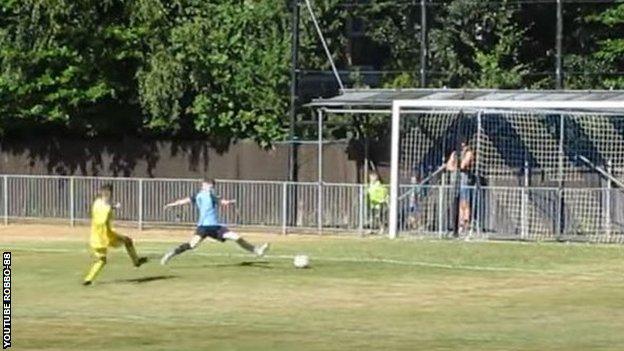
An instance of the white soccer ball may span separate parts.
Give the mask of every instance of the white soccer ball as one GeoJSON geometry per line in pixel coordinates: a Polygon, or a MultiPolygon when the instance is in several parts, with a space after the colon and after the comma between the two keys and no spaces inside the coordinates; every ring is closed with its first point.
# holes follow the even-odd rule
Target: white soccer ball
{"type": "Polygon", "coordinates": [[[294,258],[293,263],[296,268],[308,268],[309,266],[309,257],[306,255],[296,255],[294,258]]]}

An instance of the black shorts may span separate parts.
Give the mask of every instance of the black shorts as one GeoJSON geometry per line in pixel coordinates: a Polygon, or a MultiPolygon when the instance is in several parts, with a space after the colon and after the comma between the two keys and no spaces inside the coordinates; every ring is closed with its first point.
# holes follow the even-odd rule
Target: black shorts
{"type": "Polygon", "coordinates": [[[203,239],[209,237],[221,242],[224,242],[223,233],[226,233],[225,227],[220,225],[215,225],[211,226],[197,226],[195,234],[199,236],[203,239]]]}

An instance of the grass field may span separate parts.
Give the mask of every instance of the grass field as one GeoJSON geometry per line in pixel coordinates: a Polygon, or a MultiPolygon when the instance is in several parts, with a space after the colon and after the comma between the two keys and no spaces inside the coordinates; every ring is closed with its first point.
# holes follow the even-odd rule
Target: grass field
{"type": "Polygon", "coordinates": [[[463,242],[298,236],[248,235],[252,241],[272,241],[270,256],[262,259],[249,257],[230,244],[208,243],[162,267],[155,261],[163,252],[188,236],[188,230],[125,232],[136,238],[138,251],[148,254],[154,261],[139,269],[132,268],[123,250],[115,250],[97,283],[90,287],[80,286],[81,278],[91,261],[86,249],[87,228],[37,225],[13,225],[0,229],[2,248],[13,251],[13,343],[16,350],[446,350],[624,350],[624,248],[619,246],[463,242]],[[294,270],[290,257],[298,252],[311,256],[312,269],[294,270]]]}

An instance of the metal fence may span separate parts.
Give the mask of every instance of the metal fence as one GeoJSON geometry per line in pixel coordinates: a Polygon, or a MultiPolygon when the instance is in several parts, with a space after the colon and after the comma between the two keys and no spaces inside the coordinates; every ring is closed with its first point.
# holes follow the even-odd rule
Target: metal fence
{"type": "Polygon", "coordinates": [[[399,204],[399,233],[403,235],[427,235],[440,238],[453,237],[472,239],[503,239],[537,241],[545,240],[558,241],[574,241],[612,243],[624,243],[624,193],[621,189],[611,188],[592,188],[518,187],[476,186],[468,187],[470,192],[470,226],[462,232],[455,229],[458,223],[457,215],[458,189],[451,185],[441,186],[402,186],[399,204]]]}
{"type": "MultiPolygon", "coordinates": [[[[5,223],[21,219],[51,219],[66,220],[70,224],[88,220],[90,208],[99,187],[107,182],[113,185],[113,197],[123,205],[115,213],[116,220],[133,223],[139,227],[165,225],[192,225],[197,217],[191,206],[164,209],[164,204],[179,198],[192,195],[199,190],[199,182],[195,179],[152,179],[66,176],[3,175],[0,184],[0,211],[5,223]]],[[[221,220],[228,225],[254,227],[262,227],[283,233],[293,229],[318,232],[327,231],[365,233],[370,227],[366,220],[368,210],[363,185],[353,184],[325,184],[296,182],[217,180],[216,191],[221,197],[237,199],[236,205],[222,208],[220,212],[221,220]]]]}
{"type": "MultiPolygon", "coordinates": [[[[476,239],[550,240],[575,240],[601,242],[624,242],[624,192],[614,188],[578,188],[572,189],[513,187],[476,187],[472,188],[470,229],[460,235],[476,239]]],[[[88,220],[90,207],[99,186],[105,183],[113,183],[115,200],[123,205],[116,213],[116,219],[138,226],[192,225],[196,217],[195,210],[189,206],[164,210],[163,205],[173,200],[191,195],[199,189],[199,181],[192,179],[153,179],[12,175],[3,175],[0,184],[0,211],[6,224],[17,219],[54,219],[66,221],[70,224],[88,220]]],[[[384,207],[375,209],[368,205],[365,185],[266,181],[218,180],[216,190],[222,197],[237,199],[237,205],[221,209],[221,220],[229,225],[262,228],[279,233],[296,232],[327,232],[351,234],[383,233],[388,222],[388,211],[384,207]]],[[[436,186],[425,185],[421,186],[401,186],[399,218],[400,234],[445,238],[457,234],[453,229],[457,189],[450,185],[436,186]]]]}

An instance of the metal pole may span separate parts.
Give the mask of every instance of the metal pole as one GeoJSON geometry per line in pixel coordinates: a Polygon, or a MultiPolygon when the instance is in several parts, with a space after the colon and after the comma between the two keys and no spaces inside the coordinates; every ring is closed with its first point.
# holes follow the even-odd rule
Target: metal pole
{"type": "Polygon", "coordinates": [[[364,224],[364,219],[365,213],[364,208],[365,204],[364,189],[364,185],[360,184],[358,188],[359,193],[358,196],[359,201],[358,199],[359,212],[358,217],[359,217],[358,226],[358,231],[360,235],[364,234],[363,230],[364,224]]]}
{"type": "Polygon", "coordinates": [[[393,101],[393,108],[391,130],[391,172],[390,195],[389,218],[389,237],[394,240],[398,235],[398,206],[399,184],[399,148],[401,108],[397,101],[393,101]]]}
{"type": "Polygon", "coordinates": [[[427,81],[427,77],[426,73],[427,69],[427,53],[428,49],[427,36],[427,15],[426,0],[421,0],[420,4],[421,6],[421,18],[420,49],[420,68],[421,88],[426,87],[427,81]]]}
{"type": "Polygon", "coordinates": [[[528,236],[528,221],[527,214],[528,198],[529,176],[529,162],[525,158],[524,165],[524,179],[522,192],[521,203],[521,238],[525,240],[528,236]]]}
{"type": "Polygon", "coordinates": [[[558,178],[559,176],[558,189],[559,202],[558,207],[557,224],[556,228],[557,232],[557,236],[560,237],[563,235],[564,227],[564,193],[563,189],[564,187],[564,145],[565,123],[565,116],[562,112],[560,115],[560,131],[559,150],[559,161],[558,178]]]}
{"type": "Polygon", "coordinates": [[[343,91],[345,88],[338,71],[326,41],[321,30],[315,14],[314,13],[310,0],[305,0],[306,5],[308,10],[319,38],[326,54],[328,60],[330,64],[335,77],[341,91],[343,91]]]}
{"type": "Polygon", "coordinates": [[[74,177],[72,176],[69,178],[70,182],[70,226],[74,227],[75,223],[75,192],[74,177]]]}
{"type": "Polygon", "coordinates": [[[411,113],[419,112],[428,109],[441,108],[445,113],[465,110],[486,109],[521,110],[534,109],[555,110],[582,110],[587,109],[611,112],[610,115],[617,115],[617,111],[624,109],[624,101],[618,100],[602,100],[598,101],[578,100],[534,100],[530,101],[524,100],[463,100],[459,99],[447,100],[438,100],[421,99],[419,100],[395,100],[402,110],[411,113]]]}
{"type": "Polygon", "coordinates": [[[562,53],[563,27],[563,0],[557,0],[556,19],[556,89],[563,89],[563,76],[562,59],[563,51],[562,53]]]}
{"type": "Polygon", "coordinates": [[[138,226],[139,230],[143,230],[143,179],[139,179],[138,182],[138,188],[139,186],[138,193],[138,226]]]}
{"type": "Polygon", "coordinates": [[[288,193],[287,189],[288,187],[288,183],[283,181],[282,186],[282,233],[284,236],[287,232],[287,207],[288,201],[287,203],[288,193]]]}
{"type": "Polygon", "coordinates": [[[323,119],[324,113],[323,109],[319,109],[318,112],[318,148],[317,152],[318,166],[318,197],[317,226],[318,234],[322,234],[323,219],[323,198],[322,194],[323,172],[323,119]]]}
{"type": "MultiPolygon", "coordinates": [[[[606,216],[605,220],[607,240],[608,242],[610,241],[611,233],[612,221],[611,216],[611,207],[612,207],[611,203],[612,183],[611,178],[608,178],[607,181],[606,195],[605,204],[605,216],[606,216]]],[[[612,172],[612,161],[608,159],[607,164],[607,171],[611,176],[612,172]]]]}
{"type": "Polygon", "coordinates": [[[439,189],[438,194],[438,229],[439,239],[443,238],[444,234],[444,226],[445,228],[444,221],[444,200],[445,196],[444,195],[445,191],[446,179],[446,173],[443,173],[441,179],[441,185],[437,188],[439,189]]]}
{"type": "Polygon", "coordinates": [[[456,170],[453,176],[453,193],[454,197],[453,202],[453,237],[458,238],[460,233],[459,229],[460,225],[460,218],[459,214],[460,210],[460,202],[461,180],[461,139],[464,137],[462,128],[464,119],[464,114],[462,110],[460,110],[458,116],[457,130],[455,137],[455,148],[456,170]]]}
{"type": "Polygon", "coordinates": [[[297,147],[296,143],[294,143],[297,106],[298,68],[299,44],[299,33],[300,11],[299,0],[292,0],[292,23],[291,72],[291,86],[290,115],[289,138],[290,144],[289,148],[288,167],[288,174],[287,179],[292,182],[296,181],[297,175],[296,161],[297,147]]]}
{"type": "Polygon", "coordinates": [[[9,223],[8,216],[9,216],[8,205],[8,177],[6,174],[3,178],[3,197],[4,217],[4,223],[6,227],[9,223]]]}
{"type": "Polygon", "coordinates": [[[354,109],[332,108],[326,108],[325,111],[326,113],[349,114],[376,114],[391,115],[392,111],[388,109],[354,109]]]}
{"type": "Polygon", "coordinates": [[[369,176],[369,138],[368,133],[369,119],[369,115],[365,115],[365,127],[364,129],[366,134],[364,137],[364,143],[365,141],[364,148],[364,178],[363,182],[364,184],[368,184],[369,176]]]}
{"type": "Polygon", "coordinates": [[[577,159],[583,162],[592,169],[600,174],[606,178],[610,179],[612,183],[616,185],[621,188],[624,188],[624,182],[620,181],[616,178],[615,178],[607,171],[601,167],[596,165],[584,156],[580,155],[576,155],[577,159]]]}
{"type": "Polygon", "coordinates": [[[475,198],[475,207],[476,215],[475,213],[476,230],[477,236],[480,237],[481,233],[481,218],[482,196],[480,166],[479,159],[480,161],[480,145],[482,129],[482,112],[480,109],[477,114],[477,139],[475,151],[475,193],[476,191],[475,198]]]}

